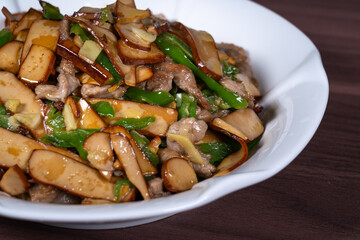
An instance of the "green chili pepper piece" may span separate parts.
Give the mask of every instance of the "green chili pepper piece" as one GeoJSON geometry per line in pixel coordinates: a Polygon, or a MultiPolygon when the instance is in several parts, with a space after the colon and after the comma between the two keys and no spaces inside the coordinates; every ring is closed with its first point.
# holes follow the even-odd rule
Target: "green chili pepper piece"
{"type": "Polygon", "coordinates": [[[118,201],[120,197],[120,193],[122,188],[124,185],[127,185],[131,187],[134,185],[127,179],[120,179],[118,180],[117,180],[114,186],[114,192],[115,200],[118,201]]]}
{"type": "Polygon", "coordinates": [[[148,158],[153,165],[156,166],[159,164],[159,159],[157,154],[151,151],[148,147],[149,146],[145,146],[141,149],[148,158]]]}
{"type": "Polygon", "coordinates": [[[155,105],[163,106],[167,106],[168,105],[172,102],[174,101],[174,97],[170,94],[164,91],[149,92],[137,87],[129,87],[126,93],[124,94],[131,100],[137,102],[147,103],[155,105]]]}
{"type": "Polygon", "coordinates": [[[222,70],[223,74],[231,77],[233,80],[238,81],[238,80],[234,75],[238,73],[239,71],[239,69],[234,66],[230,65],[224,60],[221,61],[223,67],[222,70]]]}
{"type": "Polygon", "coordinates": [[[232,107],[228,104],[220,97],[215,93],[213,91],[206,89],[205,88],[202,92],[204,96],[207,100],[211,108],[211,112],[213,112],[213,113],[217,112],[221,109],[228,109],[232,107]]]}
{"type": "Polygon", "coordinates": [[[212,156],[210,160],[210,163],[215,166],[218,166],[223,159],[232,153],[238,150],[231,145],[227,143],[223,142],[219,143],[205,143],[197,144],[197,146],[200,146],[201,151],[205,153],[205,154],[209,154],[212,156]]]}
{"type": "Polygon", "coordinates": [[[52,107],[47,114],[47,118],[46,123],[47,125],[54,129],[61,130],[59,129],[64,129],[65,127],[64,119],[62,115],[61,111],[57,110],[56,108],[52,107]]]}
{"type": "Polygon", "coordinates": [[[123,78],[122,77],[117,71],[110,60],[108,56],[105,52],[106,51],[102,50],[99,55],[96,59],[95,61],[103,67],[108,71],[109,71],[112,76],[113,76],[113,80],[107,84],[120,84],[123,78]]]}
{"type": "Polygon", "coordinates": [[[87,40],[93,40],[93,39],[92,35],[83,28],[77,23],[73,23],[73,21],[70,25],[70,34],[74,34],[78,35],[83,42],[85,42],[87,40]]]}
{"type": "Polygon", "coordinates": [[[191,69],[195,75],[204,81],[208,88],[212,90],[218,94],[222,99],[232,107],[236,109],[246,108],[248,105],[247,101],[240,96],[228,90],[221,85],[213,79],[208,76],[203,72],[193,63],[191,61],[178,47],[174,46],[172,42],[171,42],[160,34],[155,41],[158,46],[162,51],[173,59],[176,63],[185,65],[191,69]]]}
{"type": "Polygon", "coordinates": [[[146,117],[138,119],[136,118],[127,118],[119,120],[114,123],[114,125],[120,125],[127,129],[128,130],[139,130],[145,128],[155,121],[155,117],[153,116],[149,116],[151,117],[146,117]]]}
{"type": "Polygon", "coordinates": [[[70,131],[54,130],[53,133],[47,135],[41,138],[41,142],[54,145],[54,146],[62,148],[70,148],[75,147],[78,152],[81,158],[85,159],[87,158],[87,154],[86,150],[83,149],[83,143],[87,137],[91,135],[92,133],[97,132],[100,130],[98,129],[77,129],[70,131]]]}
{"type": "Polygon", "coordinates": [[[101,116],[114,117],[115,115],[115,111],[114,109],[109,102],[101,101],[98,102],[94,104],[91,104],[95,111],[101,116]]]}
{"type": "Polygon", "coordinates": [[[196,118],[196,111],[197,101],[195,97],[189,94],[183,93],[180,93],[176,94],[175,100],[178,112],[178,119],[191,117],[196,118]]]}
{"type": "Polygon", "coordinates": [[[109,21],[107,22],[113,23],[114,19],[112,14],[109,8],[105,7],[106,8],[102,8],[101,11],[100,20],[104,22],[109,21]]]}
{"type": "Polygon", "coordinates": [[[15,131],[14,127],[9,123],[9,121],[10,115],[0,115],[0,127],[13,131],[15,131]]]}
{"type": "Polygon", "coordinates": [[[45,19],[56,20],[61,20],[63,19],[63,15],[60,12],[59,8],[50,4],[50,3],[43,1],[39,1],[41,6],[42,6],[43,10],[43,16],[45,19]]]}
{"type": "Polygon", "coordinates": [[[189,46],[176,36],[172,34],[165,32],[163,34],[162,32],[162,37],[163,37],[169,41],[175,46],[181,50],[185,55],[188,58],[193,62],[195,62],[191,49],[189,46]]]}
{"type": "Polygon", "coordinates": [[[1,47],[6,44],[6,43],[11,41],[12,35],[12,34],[9,30],[5,29],[2,29],[0,32],[0,47],[1,47]]]}
{"type": "Polygon", "coordinates": [[[139,146],[140,148],[144,148],[143,147],[148,145],[150,141],[146,138],[147,137],[142,136],[135,131],[130,131],[130,133],[136,142],[139,146]]]}
{"type": "Polygon", "coordinates": [[[157,166],[159,162],[159,159],[157,154],[151,151],[148,147],[150,141],[146,138],[147,137],[142,136],[135,131],[131,131],[130,133],[138,145],[142,150],[147,157],[152,163],[155,166],[157,166]]]}
{"type": "Polygon", "coordinates": [[[249,154],[257,145],[260,141],[262,137],[263,136],[259,136],[259,137],[248,143],[247,144],[249,154]]]}
{"type": "Polygon", "coordinates": [[[5,107],[1,105],[0,106],[0,115],[7,115],[8,113],[5,107]]]}

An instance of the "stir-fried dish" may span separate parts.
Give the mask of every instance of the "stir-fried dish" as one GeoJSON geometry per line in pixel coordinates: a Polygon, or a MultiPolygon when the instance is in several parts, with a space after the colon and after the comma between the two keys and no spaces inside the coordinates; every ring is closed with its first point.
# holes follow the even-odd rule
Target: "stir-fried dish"
{"type": "Polygon", "coordinates": [[[36,202],[96,204],[125,202],[162,197],[188,190],[200,181],[226,174],[245,162],[249,152],[259,140],[264,130],[263,125],[257,114],[263,109],[257,102],[261,95],[256,81],[249,66],[246,53],[243,48],[227,43],[217,43],[208,32],[191,29],[179,22],[171,22],[161,15],[153,15],[149,9],[143,10],[137,9],[133,0],[119,0],[115,3],[101,8],[83,7],[71,15],[62,15],[58,7],[40,0],[41,10],[30,9],[24,13],[12,13],[4,7],[2,11],[6,18],[5,27],[0,33],[0,190],[15,197],[36,202]]]}

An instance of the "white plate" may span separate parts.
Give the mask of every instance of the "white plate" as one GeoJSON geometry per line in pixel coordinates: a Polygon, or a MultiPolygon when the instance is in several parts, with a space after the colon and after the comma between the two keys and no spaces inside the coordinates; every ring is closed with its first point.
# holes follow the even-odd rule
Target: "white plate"
{"type": "MultiPolygon", "coordinates": [[[[138,0],[137,5],[139,9],[149,8],[155,13],[164,13],[168,18],[178,20],[193,28],[205,30],[212,34],[217,42],[230,42],[244,47],[249,52],[250,60],[255,76],[260,83],[264,97],[261,103],[265,108],[261,116],[266,125],[266,129],[257,151],[246,163],[228,175],[204,181],[194,186],[192,190],[160,199],[121,204],[90,206],[74,205],[70,206],[51,204],[39,204],[0,196],[0,215],[8,217],[45,223],[70,228],[95,229],[117,228],[137,225],[157,220],[174,214],[204,205],[225,195],[267,179],[277,173],[290,163],[304,148],[315,132],[323,116],[327,104],[328,94],[328,83],[318,50],[310,40],[298,29],[281,17],[257,4],[249,1],[229,0],[218,1],[214,0],[169,0],[165,1],[157,0],[148,1],[138,0]]],[[[98,0],[76,1],[66,0],[58,1],[52,0],[53,5],[59,5],[62,13],[71,13],[84,5],[100,7],[112,1],[98,0]]],[[[4,4],[12,12],[25,11],[30,7],[39,8],[37,0],[20,1],[10,0],[4,4]]],[[[4,19],[2,15],[0,20],[4,19]]]]}

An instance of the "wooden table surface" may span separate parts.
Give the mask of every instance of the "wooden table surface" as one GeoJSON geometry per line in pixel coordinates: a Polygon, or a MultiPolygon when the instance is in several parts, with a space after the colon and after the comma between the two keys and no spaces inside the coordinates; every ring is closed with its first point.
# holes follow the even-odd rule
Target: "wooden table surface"
{"type": "Polygon", "coordinates": [[[360,239],[360,97],[360,0],[258,0],[258,2],[283,16],[303,31],[313,41],[320,51],[330,84],[330,95],[327,110],[320,126],[310,143],[290,165],[274,177],[261,183],[231,194],[200,208],[173,216],[161,221],[140,226],[117,230],[95,231],[72,230],[53,227],[35,223],[0,218],[0,239],[154,239],[306,239],[360,239]]]}

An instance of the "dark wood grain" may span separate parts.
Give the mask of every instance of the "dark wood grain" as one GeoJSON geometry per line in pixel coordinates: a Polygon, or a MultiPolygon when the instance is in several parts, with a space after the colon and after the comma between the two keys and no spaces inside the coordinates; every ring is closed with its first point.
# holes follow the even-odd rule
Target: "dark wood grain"
{"type": "Polygon", "coordinates": [[[330,95],[327,109],[323,120],[317,132],[307,147],[289,166],[276,176],[264,182],[229,195],[203,207],[173,216],[161,221],[131,228],[105,231],[86,231],[62,229],[34,223],[0,218],[0,239],[160,239],[360,239],[360,66],[360,1],[356,0],[291,0],[258,0],[258,2],[278,13],[290,21],[310,37],[320,51],[330,84],[330,95]]]}

